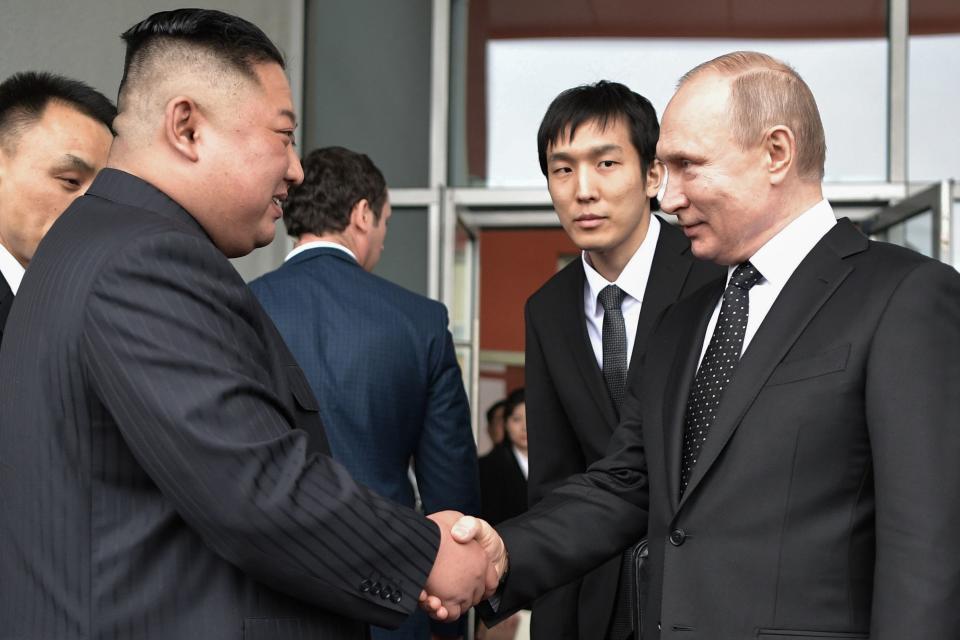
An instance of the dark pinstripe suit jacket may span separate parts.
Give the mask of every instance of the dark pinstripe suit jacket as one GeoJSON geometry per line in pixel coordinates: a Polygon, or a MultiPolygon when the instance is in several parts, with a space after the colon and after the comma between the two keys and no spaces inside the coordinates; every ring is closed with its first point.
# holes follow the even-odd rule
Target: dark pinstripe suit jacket
{"type": "Polygon", "coordinates": [[[275,329],[236,272],[186,211],[147,183],[119,171],[105,170],[53,227],[36,254],[9,317],[0,366],[0,638],[307,639],[366,637],[364,621],[395,626],[411,611],[440,544],[438,531],[431,522],[364,489],[326,455],[327,443],[308,384],[275,329]]]}

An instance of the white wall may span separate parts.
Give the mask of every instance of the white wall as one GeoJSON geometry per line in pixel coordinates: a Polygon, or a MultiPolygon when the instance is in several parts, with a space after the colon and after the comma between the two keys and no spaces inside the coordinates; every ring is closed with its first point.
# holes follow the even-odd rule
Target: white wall
{"type": "Polygon", "coordinates": [[[827,138],[826,181],[881,181],[886,178],[886,147],[887,45],[884,39],[834,40],[623,39],[569,38],[565,39],[495,40],[487,43],[488,150],[487,182],[489,186],[542,186],[543,180],[536,153],[535,134],[551,100],[563,89],[604,79],[620,82],[648,98],[661,116],[680,76],[692,67],[723,53],[742,49],[762,51],[791,63],[809,84],[818,102],[827,138]]]}

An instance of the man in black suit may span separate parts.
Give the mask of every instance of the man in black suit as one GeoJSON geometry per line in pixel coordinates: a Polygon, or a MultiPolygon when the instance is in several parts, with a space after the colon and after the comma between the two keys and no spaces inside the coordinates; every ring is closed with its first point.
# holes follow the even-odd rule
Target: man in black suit
{"type": "Polygon", "coordinates": [[[47,73],[25,72],[12,75],[0,84],[0,341],[9,311],[24,273],[41,239],[54,221],[74,199],[83,194],[97,173],[105,164],[112,140],[111,124],[117,112],[110,100],[82,82],[47,73]]]}
{"type": "Polygon", "coordinates": [[[441,590],[454,613],[483,594],[489,565],[480,546],[460,549],[436,523],[452,519],[451,513],[425,518],[360,486],[331,458],[311,388],[275,328],[227,260],[270,242],[288,189],[303,179],[294,143],[295,117],[281,54],[257,26],[218,11],[186,9],[155,14],[123,34],[128,47],[109,166],[53,226],[34,256],[11,312],[0,357],[0,535],[0,638],[296,639],[369,637],[365,621],[395,627],[412,611],[423,585],[441,590]]]}
{"type": "MultiPolygon", "coordinates": [[[[304,182],[290,192],[284,208],[284,224],[297,243],[280,268],[251,282],[250,287],[295,356],[320,403],[320,414],[333,457],[347,468],[352,477],[384,497],[413,509],[416,496],[408,473],[412,462],[423,511],[430,513],[446,509],[477,515],[480,505],[476,447],[471,427],[469,407],[444,305],[414,293],[371,273],[381,256],[392,211],[384,177],[368,156],[338,146],[314,150],[304,158],[304,182]]],[[[418,610],[398,630],[372,629],[373,640],[423,640],[433,632],[436,637],[462,637],[462,624],[437,623],[418,610]]]]}
{"type": "MultiPolygon", "coordinates": [[[[653,323],[667,305],[722,274],[720,266],[695,260],[681,231],[652,214],[665,170],[655,156],[659,127],[654,109],[647,99],[616,82],[603,81],[563,91],[549,106],[537,135],[539,159],[556,211],[565,231],[583,253],[530,297],[526,307],[526,348],[525,375],[528,392],[529,502],[535,505],[555,486],[601,458],[616,427],[624,391],[637,376],[653,323]],[[602,300],[614,292],[618,304],[607,313],[602,300]]],[[[615,606],[621,563],[615,558],[584,577],[543,596],[533,607],[530,636],[536,640],[571,638],[594,640],[606,630],[614,613],[613,640],[624,637],[629,628],[629,607],[615,606]]]]}
{"type": "MultiPolygon", "coordinates": [[[[531,512],[498,528],[509,554],[510,571],[499,597],[497,616],[600,563],[646,531],[649,539],[650,582],[643,633],[644,639],[857,639],[960,638],[960,429],[960,276],[953,268],[903,248],[867,240],[847,219],[837,221],[821,190],[826,145],[817,107],[808,87],[791,67],[760,53],[736,52],[705,63],[685,75],[665,112],[658,152],[670,175],[662,207],[678,216],[695,255],[729,265],[728,281],[709,285],[668,309],[651,338],[644,366],[643,393],[629,398],[607,457],[547,497],[531,512]]],[[[508,562],[495,531],[474,521],[459,523],[460,540],[479,534],[502,574],[508,562]]]]}

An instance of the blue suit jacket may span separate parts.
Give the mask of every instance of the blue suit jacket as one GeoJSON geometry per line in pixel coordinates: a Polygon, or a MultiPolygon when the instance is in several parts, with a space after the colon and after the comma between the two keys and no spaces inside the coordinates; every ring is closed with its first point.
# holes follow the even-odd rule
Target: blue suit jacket
{"type": "Polygon", "coordinates": [[[425,514],[449,508],[476,515],[480,507],[476,449],[471,429],[469,410],[444,306],[364,271],[350,255],[336,248],[314,248],[294,256],[281,267],[249,284],[281,333],[307,377],[321,407],[320,412],[334,458],[346,466],[354,478],[385,497],[410,507],[415,502],[407,471],[412,456],[425,514]]]}

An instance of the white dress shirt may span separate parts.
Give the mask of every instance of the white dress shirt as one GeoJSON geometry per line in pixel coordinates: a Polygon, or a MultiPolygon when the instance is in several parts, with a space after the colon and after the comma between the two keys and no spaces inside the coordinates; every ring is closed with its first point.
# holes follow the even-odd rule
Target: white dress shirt
{"type": "Polygon", "coordinates": [[[512,452],[525,479],[528,478],[529,469],[528,456],[512,445],[511,448],[512,452]]]}
{"type": "MultiPolygon", "coordinates": [[[[749,300],[748,319],[741,354],[742,355],[792,274],[811,250],[830,230],[837,222],[831,206],[826,200],[822,200],[794,220],[762,246],[749,260],[763,277],[748,293],[749,300]]],[[[702,361],[716,325],[722,302],[722,296],[716,306],[707,327],[700,356],[702,361]]],[[[728,284],[736,265],[728,267],[727,280],[728,284]]]]}
{"type": "Polygon", "coordinates": [[[305,243],[295,248],[288,254],[284,260],[284,262],[288,261],[295,256],[310,249],[319,248],[334,248],[345,252],[356,261],[357,261],[356,255],[349,249],[343,245],[334,242],[319,240],[305,243]]]}
{"type": "Polygon", "coordinates": [[[25,271],[24,267],[20,264],[4,246],[0,243],[0,272],[10,288],[13,294],[16,295],[25,271]]]}
{"type": "Polygon", "coordinates": [[[625,325],[627,341],[627,366],[630,364],[641,307],[651,268],[660,232],[660,220],[656,217],[651,215],[646,235],[640,246],[628,262],[615,282],[609,282],[592,267],[585,250],[581,257],[586,277],[584,289],[584,308],[588,335],[599,367],[603,368],[602,328],[604,313],[604,309],[598,298],[601,291],[610,284],[618,286],[624,293],[621,309],[625,325]]]}

